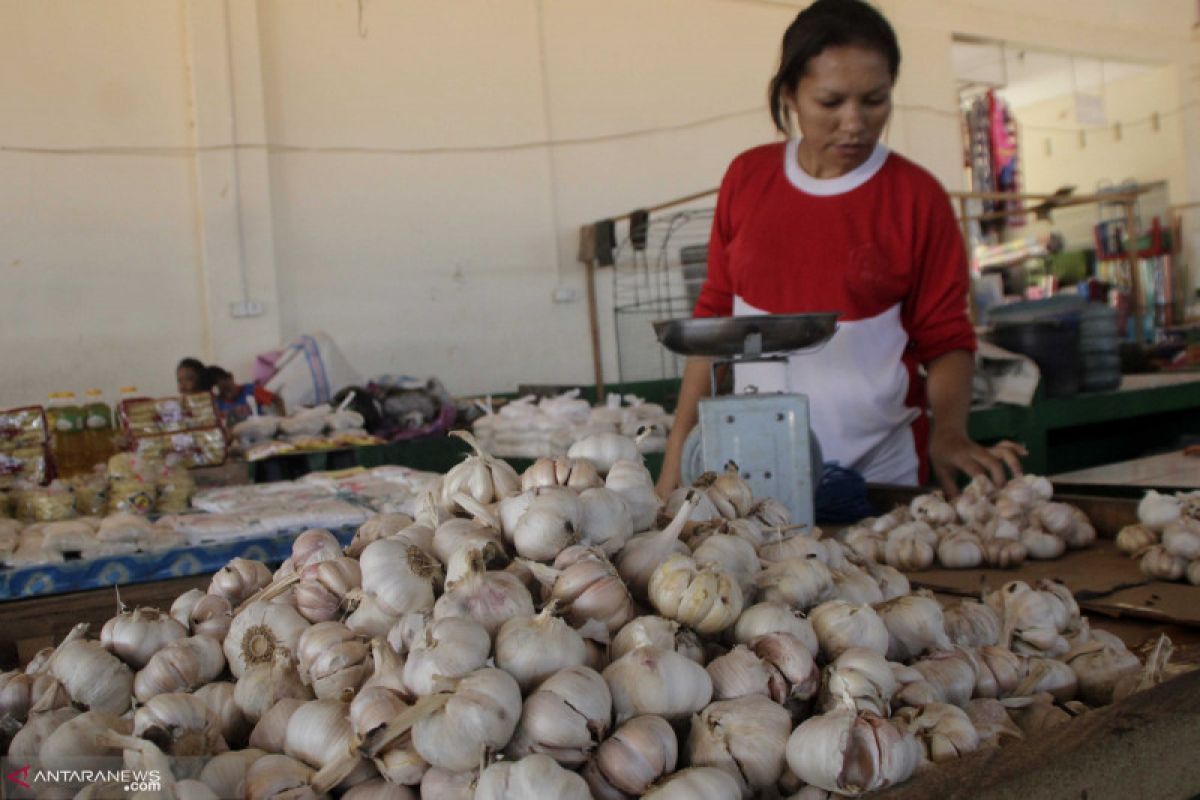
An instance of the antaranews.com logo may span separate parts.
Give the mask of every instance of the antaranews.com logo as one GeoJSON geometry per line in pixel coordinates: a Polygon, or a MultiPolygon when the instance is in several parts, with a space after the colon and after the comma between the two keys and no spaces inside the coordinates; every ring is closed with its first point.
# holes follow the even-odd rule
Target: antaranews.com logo
{"type": "Polygon", "coordinates": [[[158,770],[102,769],[56,769],[6,762],[3,767],[5,787],[4,796],[10,796],[22,789],[35,794],[40,790],[52,787],[79,787],[96,784],[118,787],[125,792],[154,792],[162,790],[162,776],[158,770]]]}

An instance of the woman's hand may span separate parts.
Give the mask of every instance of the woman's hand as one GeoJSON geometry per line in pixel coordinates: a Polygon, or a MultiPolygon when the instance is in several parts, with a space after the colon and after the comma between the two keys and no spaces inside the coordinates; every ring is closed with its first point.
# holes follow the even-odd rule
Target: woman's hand
{"type": "Polygon", "coordinates": [[[1028,455],[1027,450],[1020,443],[1004,440],[989,448],[973,442],[964,431],[947,428],[939,430],[936,425],[930,440],[930,461],[935,476],[946,496],[952,498],[958,495],[957,477],[960,472],[972,477],[986,474],[998,488],[1006,482],[1006,471],[1015,477],[1023,473],[1018,457],[1028,455]]]}

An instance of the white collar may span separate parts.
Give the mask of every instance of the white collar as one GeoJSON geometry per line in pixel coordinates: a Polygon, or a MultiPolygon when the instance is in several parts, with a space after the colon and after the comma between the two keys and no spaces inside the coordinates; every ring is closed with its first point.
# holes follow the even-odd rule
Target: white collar
{"type": "Polygon", "coordinates": [[[788,180],[797,188],[811,195],[824,196],[832,196],[847,193],[861,186],[871,179],[882,168],[891,151],[883,143],[877,143],[872,153],[865,162],[846,174],[836,178],[826,179],[815,178],[802,169],[797,157],[800,138],[790,138],[787,142],[784,153],[785,171],[788,180]]]}

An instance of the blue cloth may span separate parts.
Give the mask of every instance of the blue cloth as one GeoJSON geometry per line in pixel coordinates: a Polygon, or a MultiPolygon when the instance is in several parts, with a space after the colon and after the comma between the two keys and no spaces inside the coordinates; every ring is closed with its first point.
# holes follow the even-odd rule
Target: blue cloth
{"type": "Polygon", "coordinates": [[[831,461],[824,464],[821,479],[814,494],[815,517],[818,523],[852,523],[877,514],[877,510],[868,499],[865,478],[857,472],[831,461]]]}

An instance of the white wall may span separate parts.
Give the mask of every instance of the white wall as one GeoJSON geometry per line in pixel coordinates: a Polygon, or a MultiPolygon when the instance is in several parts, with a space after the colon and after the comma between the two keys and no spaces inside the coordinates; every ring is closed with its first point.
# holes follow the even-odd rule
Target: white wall
{"type": "MultiPolygon", "coordinates": [[[[363,372],[437,373],[456,392],[511,389],[521,381],[590,381],[592,373],[581,269],[575,260],[577,229],[584,223],[715,186],[735,152],[773,137],[764,100],[781,33],[797,10],[786,3],[709,0],[229,0],[228,30],[221,0],[1,0],[0,10],[0,327],[4,344],[0,406],[39,399],[49,390],[135,383],[151,391],[169,391],[173,363],[191,354],[243,371],[250,355],[304,330],[328,330],[363,372]],[[250,296],[265,306],[263,317],[233,320],[228,305],[241,298],[244,271],[250,296]],[[558,287],[577,290],[580,301],[554,304],[550,294],[558,287]]],[[[962,179],[949,42],[956,31],[1046,47],[1068,27],[1080,52],[1164,63],[1192,59],[1196,47],[1182,33],[1193,21],[1179,2],[1118,0],[883,0],[901,38],[904,60],[888,141],[957,189],[962,179]]],[[[1189,134],[1187,193],[1200,197],[1199,130],[1189,134]]],[[[607,377],[615,377],[611,321],[601,284],[607,377]]]]}

